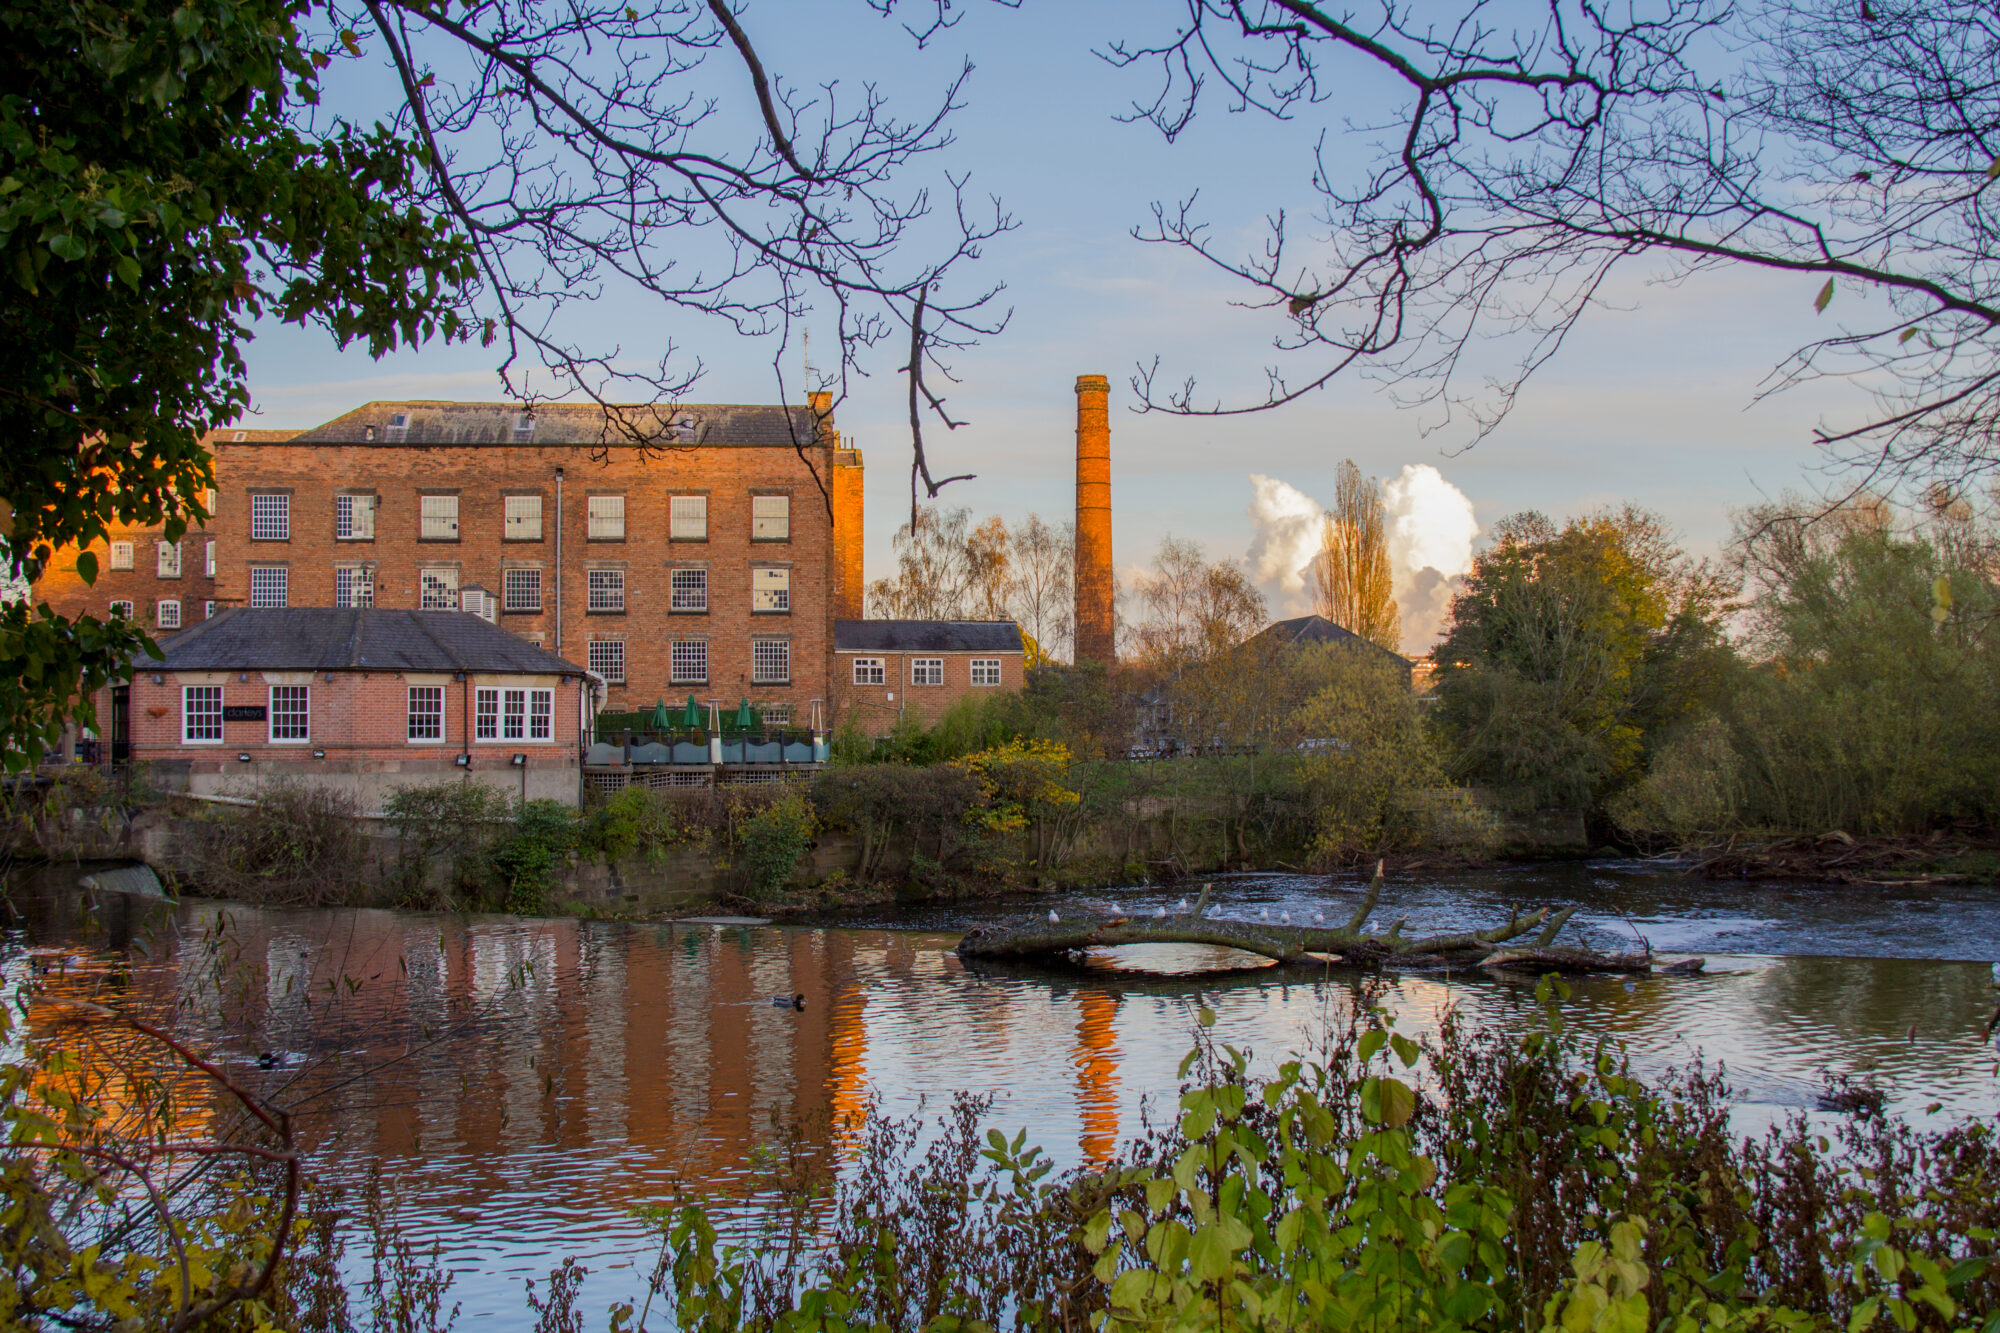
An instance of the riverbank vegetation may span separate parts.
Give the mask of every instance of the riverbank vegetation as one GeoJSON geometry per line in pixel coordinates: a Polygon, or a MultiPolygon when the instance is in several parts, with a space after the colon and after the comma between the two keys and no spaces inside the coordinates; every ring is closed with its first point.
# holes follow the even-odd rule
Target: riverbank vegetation
{"type": "MultiPolygon", "coordinates": [[[[940,1118],[895,1119],[873,1103],[842,1125],[788,1124],[761,1155],[749,1198],[664,1197],[639,1209],[658,1229],[658,1252],[603,1314],[583,1308],[584,1265],[564,1258],[532,1292],[542,1328],[676,1328],[688,1333],[863,1328],[910,1331],[1275,1328],[1925,1330],[1986,1330],[2000,1302],[2000,1144],[1988,1124],[1919,1128],[1873,1111],[1819,1123],[1798,1115],[1756,1136],[1733,1133],[1722,1073],[1700,1066],[1642,1080],[1615,1043],[1585,1036],[1565,1019],[1566,990],[1549,979],[1526,1032],[1472,1029],[1448,1013],[1433,1037],[1411,1038],[1364,991],[1314,1048],[1266,1067],[1213,1038],[1205,1011],[1173,1114],[1103,1160],[1060,1171],[1043,1150],[993,1125],[991,1097],[963,1093],[940,1118]]],[[[181,1327],[198,1311],[219,1328],[448,1330],[455,1321],[448,1270],[404,1239],[379,1179],[345,1195],[301,1179],[280,1117],[194,1053],[154,1043],[163,1096],[136,1099],[92,1076],[87,1046],[130,1047],[131,1025],[89,1005],[30,1047],[12,1046],[0,1083],[0,1118],[19,1144],[0,1185],[16,1224],[0,1234],[0,1316],[24,1328],[181,1327]],[[170,1107],[201,1114],[198,1143],[169,1125],[170,1107]]]]}

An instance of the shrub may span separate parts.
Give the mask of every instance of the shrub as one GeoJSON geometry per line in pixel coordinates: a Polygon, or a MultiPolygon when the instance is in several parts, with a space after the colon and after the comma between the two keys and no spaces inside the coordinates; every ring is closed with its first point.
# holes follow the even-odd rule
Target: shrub
{"type": "Polygon", "coordinates": [[[804,795],[788,792],[748,817],[738,827],[737,840],[753,897],[768,897],[780,891],[810,847],[819,826],[813,808],[804,795]]]}
{"type": "Polygon", "coordinates": [[[206,817],[191,821],[173,871],[198,892],[253,902],[305,906],[347,904],[357,899],[366,847],[359,826],[360,810],[351,793],[315,785],[276,784],[261,789],[252,807],[205,807],[206,817]]]}
{"type": "Polygon", "coordinates": [[[657,860],[670,847],[685,844],[698,835],[689,800],[683,795],[639,785],[631,785],[604,799],[592,803],[587,813],[581,844],[612,861],[638,854],[657,860]]]}
{"type": "Polygon", "coordinates": [[[500,881],[505,911],[533,916],[545,911],[549,892],[558,882],[570,855],[579,845],[582,823],[576,811],[562,802],[550,799],[524,801],[516,810],[511,829],[493,849],[491,859],[500,881]]]}
{"type": "Polygon", "coordinates": [[[814,808],[827,827],[852,832],[862,837],[862,852],[855,877],[861,883],[871,882],[893,848],[928,848],[933,859],[943,865],[956,857],[973,833],[974,813],[984,808],[986,795],[975,775],[960,765],[922,769],[886,764],[830,768],[816,775],[810,790],[814,808]]]}
{"type": "Polygon", "coordinates": [[[507,816],[508,802],[504,791],[468,780],[452,780],[435,784],[400,787],[383,802],[386,816],[399,833],[396,887],[398,904],[408,907],[448,907],[482,898],[490,872],[487,855],[507,816]],[[433,869],[442,867],[442,876],[433,876],[433,869]]]}

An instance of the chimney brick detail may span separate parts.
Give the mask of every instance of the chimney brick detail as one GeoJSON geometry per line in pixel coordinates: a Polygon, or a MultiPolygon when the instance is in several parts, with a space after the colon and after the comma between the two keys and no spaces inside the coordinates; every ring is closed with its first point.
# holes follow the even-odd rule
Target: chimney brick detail
{"type": "Polygon", "coordinates": [[[1074,607],[1076,662],[1110,666],[1115,659],[1114,572],[1112,546],[1108,406],[1109,380],[1103,375],[1082,375],[1076,380],[1077,422],[1074,607]]]}

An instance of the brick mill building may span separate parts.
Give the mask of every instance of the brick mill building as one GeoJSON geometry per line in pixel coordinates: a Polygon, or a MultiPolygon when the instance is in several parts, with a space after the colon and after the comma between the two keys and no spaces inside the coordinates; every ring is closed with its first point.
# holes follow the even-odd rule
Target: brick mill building
{"type": "Polygon", "coordinates": [[[839,620],[834,626],[834,685],[840,716],[868,735],[885,735],[906,717],[929,726],[957,701],[1021,689],[1025,682],[1025,649],[1019,626],[1011,621],[839,620]]]}
{"type": "Polygon", "coordinates": [[[657,698],[749,699],[769,721],[829,725],[833,620],[862,613],[862,456],[841,446],[827,394],[802,407],[717,405],[631,406],[377,401],[305,432],[227,430],[209,436],[216,480],[208,526],[169,544],[158,530],[120,530],[95,550],[103,574],[84,586],[68,559],[45,576],[35,593],[64,613],[125,611],[164,636],[229,608],[331,607],[469,611],[604,678],[608,710],[649,708],[657,698]]]}

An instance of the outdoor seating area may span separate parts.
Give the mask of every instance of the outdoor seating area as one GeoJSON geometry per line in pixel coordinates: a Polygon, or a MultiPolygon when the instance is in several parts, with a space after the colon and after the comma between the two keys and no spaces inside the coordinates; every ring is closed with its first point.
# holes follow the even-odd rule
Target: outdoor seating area
{"type": "Polygon", "coordinates": [[[830,761],[830,743],[823,732],[766,723],[746,699],[735,709],[724,711],[716,700],[704,704],[690,695],[684,706],[670,707],[663,701],[645,713],[599,714],[593,743],[584,757],[585,784],[603,794],[634,784],[658,788],[770,783],[813,771],[830,761]]]}

